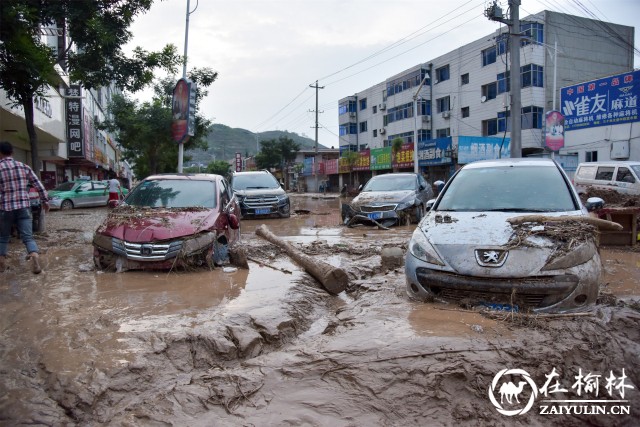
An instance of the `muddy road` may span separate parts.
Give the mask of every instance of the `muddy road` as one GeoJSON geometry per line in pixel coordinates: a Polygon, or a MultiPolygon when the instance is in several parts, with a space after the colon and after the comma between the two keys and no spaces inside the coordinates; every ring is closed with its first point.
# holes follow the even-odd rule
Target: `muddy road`
{"type": "MultiPolygon", "coordinates": [[[[38,237],[45,269],[41,275],[30,274],[21,243],[16,239],[10,244],[10,270],[0,275],[0,424],[157,426],[162,425],[226,426],[281,425],[354,426],[367,425],[494,425],[639,425],[640,412],[640,251],[601,248],[605,270],[600,303],[588,315],[559,317],[482,314],[443,304],[413,302],[406,297],[403,268],[382,269],[380,252],[386,247],[404,250],[415,225],[379,230],[367,227],[349,228],[340,225],[339,198],[320,199],[295,195],[292,218],[242,222],[242,239],[248,250],[250,270],[223,269],[189,272],[97,272],[92,265],[91,234],[106,214],[105,208],[52,212],[47,216],[47,232],[38,237]],[[332,297],[275,246],[257,237],[253,231],[262,223],[306,254],[344,269],[351,278],[348,290],[332,297]],[[495,380],[505,368],[524,370],[532,382],[519,396],[522,408],[528,401],[533,405],[518,415],[503,415],[496,407],[513,408],[504,398],[518,397],[495,389],[495,380]],[[599,388],[587,388],[586,374],[599,388]],[[554,403],[549,400],[572,400],[572,404],[554,403]],[[600,403],[579,403],[575,400],[596,400],[600,403]],[[555,407],[572,414],[553,413],[555,407]]],[[[517,389],[524,390],[514,371],[510,373],[517,389]]]]}

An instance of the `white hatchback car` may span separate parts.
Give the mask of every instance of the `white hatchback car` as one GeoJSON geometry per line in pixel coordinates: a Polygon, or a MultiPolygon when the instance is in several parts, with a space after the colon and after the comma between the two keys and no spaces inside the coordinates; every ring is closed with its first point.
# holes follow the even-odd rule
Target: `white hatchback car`
{"type": "MultiPolygon", "coordinates": [[[[534,215],[547,217],[588,215],[568,177],[557,163],[550,159],[530,159],[525,158],[481,161],[465,165],[448,182],[426,216],[413,233],[405,263],[407,291],[410,296],[422,300],[438,299],[461,302],[474,306],[479,305],[539,312],[583,310],[596,301],[602,268],[594,231],[588,224],[564,224],[574,228],[559,228],[549,223],[524,223],[519,229],[507,220],[526,215],[534,215]]],[[[602,199],[592,198],[586,205],[603,205],[602,199]]]]}

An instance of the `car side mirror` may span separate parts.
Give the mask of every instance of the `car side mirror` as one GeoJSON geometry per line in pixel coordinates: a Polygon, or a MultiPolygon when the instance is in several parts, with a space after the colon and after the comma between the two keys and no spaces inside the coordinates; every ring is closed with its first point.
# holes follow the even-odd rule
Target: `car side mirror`
{"type": "Polygon", "coordinates": [[[435,203],[436,199],[430,199],[426,204],[426,210],[429,211],[430,211],[435,203]]]}
{"type": "Polygon", "coordinates": [[[358,192],[361,192],[363,188],[363,186],[364,185],[360,184],[357,189],[358,192]]]}
{"type": "Polygon", "coordinates": [[[596,210],[600,209],[604,207],[605,203],[603,199],[598,197],[591,197],[589,198],[588,198],[585,204],[586,209],[590,212],[596,210]]]}

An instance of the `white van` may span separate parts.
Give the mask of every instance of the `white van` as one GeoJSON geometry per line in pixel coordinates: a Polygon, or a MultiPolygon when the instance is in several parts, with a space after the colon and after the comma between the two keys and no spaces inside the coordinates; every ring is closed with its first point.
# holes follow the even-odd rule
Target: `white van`
{"type": "Polygon", "coordinates": [[[605,162],[597,162],[579,163],[573,179],[574,184],[579,194],[585,193],[588,186],[592,186],[598,188],[614,190],[623,194],[640,195],[640,161],[609,161],[605,162]]]}

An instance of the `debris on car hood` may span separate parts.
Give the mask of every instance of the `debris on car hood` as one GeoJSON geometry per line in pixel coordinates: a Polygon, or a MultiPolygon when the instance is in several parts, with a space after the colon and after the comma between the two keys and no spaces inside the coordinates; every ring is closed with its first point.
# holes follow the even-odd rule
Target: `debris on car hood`
{"type": "Polygon", "coordinates": [[[156,241],[197,234],[204,230],[212,228],[216,220],[220,217],[217,212],[209,208],[197,207],[173,208],[144,208],[122,205],[111,211],[105,222],[98,228],[97,232],[111,235],[111,236],[128,241],[156,241]]]}

